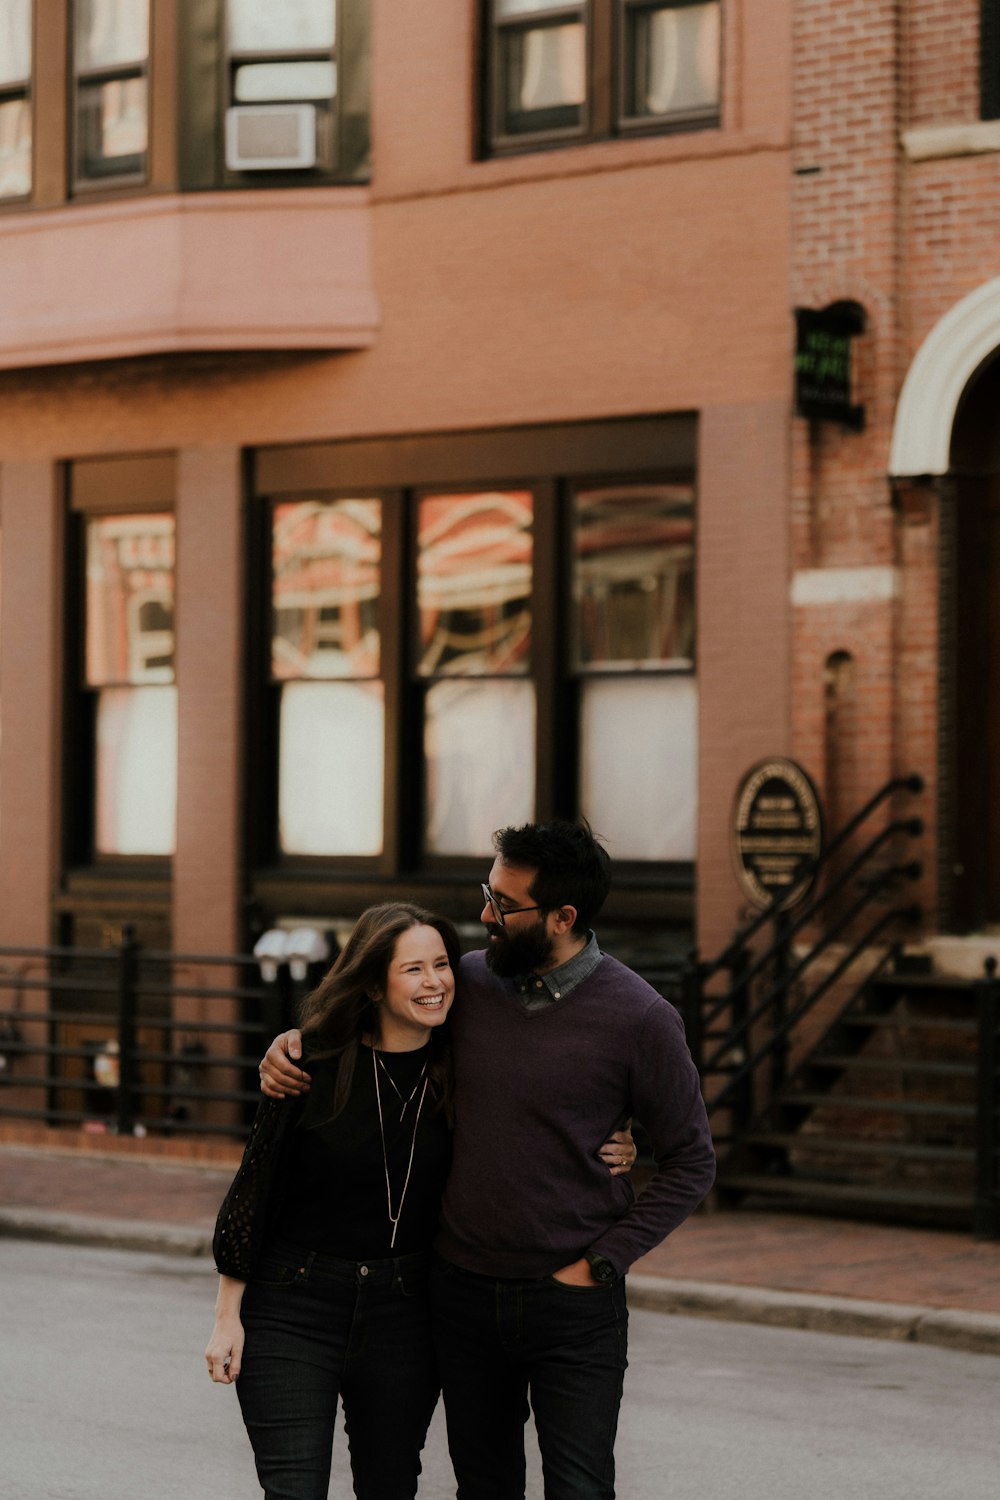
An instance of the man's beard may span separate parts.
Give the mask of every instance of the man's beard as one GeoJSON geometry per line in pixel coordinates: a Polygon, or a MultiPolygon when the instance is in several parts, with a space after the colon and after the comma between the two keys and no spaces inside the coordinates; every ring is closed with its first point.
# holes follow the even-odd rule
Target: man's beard
{"type": "Polygon", "coordinates": [[[490,924],[487,929],[491,939],[488,943],[485,952],[486,963],[493,973],[500,977],[514,977],[551,966],[554,953],[554,944],[543,923],[539,922],[523,931],[511,934],[497,925],[490,924]]]}

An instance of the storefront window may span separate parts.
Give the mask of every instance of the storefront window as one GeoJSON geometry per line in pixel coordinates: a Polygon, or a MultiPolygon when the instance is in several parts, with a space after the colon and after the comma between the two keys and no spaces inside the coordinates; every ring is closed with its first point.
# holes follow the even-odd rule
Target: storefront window
{"type": "Polygon", "coordinates": [[[174,518],[164,513],[93,517],[86,522],[86,604],[85,681],[96,697],[95,850],[102,855],[170,855],[175,847],[177,760],[177,705],[174,672],[174,518]]]}
{"type": "Polygon", "coordinates": [[[417,597],[419,620],[418,676],[427,684],[424,699],[424,840],[427,853],[458,855],[488,854],[493,830],[504,823],[530,821],[534,807],[535,695],[530,679],[533,497],[530,491],[483,492],[421,496],[418,511],[417,597]]]}
{"type": "Polygon", "coordinates": [[[274,506],[272,536],[271,677],[279,696],[278,828],[280,849],[286,854],[373,856],[382,850],[385,713],[379,618],[381,579],[381,502],[373,498],[327,500],[303,500],[274,506]]]}
{"type": "Polygon", "coordinates": [[[577,490],[574,499],[574,660],[580,683],[580,810],[607,839],[613,854],[626,859],[684,861],[694,859],[697,794],[697,695],[694,674],[694,500],[689,485],[637,485],[577,490]]]}

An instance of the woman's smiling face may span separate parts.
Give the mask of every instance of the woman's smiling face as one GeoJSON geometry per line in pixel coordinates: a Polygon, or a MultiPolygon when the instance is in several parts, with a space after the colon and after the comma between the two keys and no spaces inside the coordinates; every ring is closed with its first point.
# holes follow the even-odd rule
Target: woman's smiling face
{"type": "Polygon", "coordinates": [[[379,996],[378,1012],[380,1023],[379,1045],[386,1051],[415,1050],[426,1042],[430,1030],[444,1023],[454,998],[455,980],[443,940],[434,927],[416,924],[402,933],[397,940],[389,963],[384,993],[379,996]]]}

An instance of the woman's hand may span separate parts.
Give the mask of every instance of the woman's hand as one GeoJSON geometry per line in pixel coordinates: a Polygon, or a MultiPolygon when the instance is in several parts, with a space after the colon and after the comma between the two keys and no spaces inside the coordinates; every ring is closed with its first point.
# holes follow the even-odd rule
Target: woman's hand
{"type": "Polygon", "coordinates": [[[236,1380],[240,1372],[245,1337],[242,1323],[238,1313],[217,1317],[205,1354],[209,1375],[213,1382],[231,1384],[236,1380]]]}
{"type": "Polygon", "coordinates": [[[278,1099],[297,1096],[308,1091],[310,1083],[309,1075],[301,1070],[293,1060],[301,1058],[302,1051],[300,1030],[292,1029],[281,1034],[273,1040],[259,1066],[262,1092],[269,1098],[278,1099]]]}
{"type": "Polygon", "coordinates": [[[626,1127],[613,1133],[601,1147],[598,1153],[599,1158],[609,1166],[611,1175],[626,1175],[631,1171],[637,1156],[637,1148],[629,1127],[626,1127]]]}
{"type": "Polygon", "coordinates": [[[245,1283],[221,1274],[216,1302],[215,1322],[205,1355],[209,1375],[213,1382],[232,1384],[240,1373],[245,1337],[240,1312],[245,1283]]]}

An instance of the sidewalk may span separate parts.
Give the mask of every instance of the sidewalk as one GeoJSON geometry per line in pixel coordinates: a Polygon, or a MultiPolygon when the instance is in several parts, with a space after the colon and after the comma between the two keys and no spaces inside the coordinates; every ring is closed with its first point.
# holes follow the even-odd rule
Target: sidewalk
{"type": "MultiPolygon", "coordinates": [[[[922,1342],[1000,1355],[1000,1243],[975,1241],[969,1234],[883,1226],[778,1213],[700,1213],[636,1265],[629,1277],[630,1304],[673,1313],[922,1342]]],[[[209,1257],[214,1217],[240,1154],[234,1147],[216,1146],[205,1161],[151,1155],[149,1143],[127,1142],[127,1155],[90,1148],[78,1137],[76,1147],[0,1142],[0,1237],[12,1235],[209,1257]]]]}

